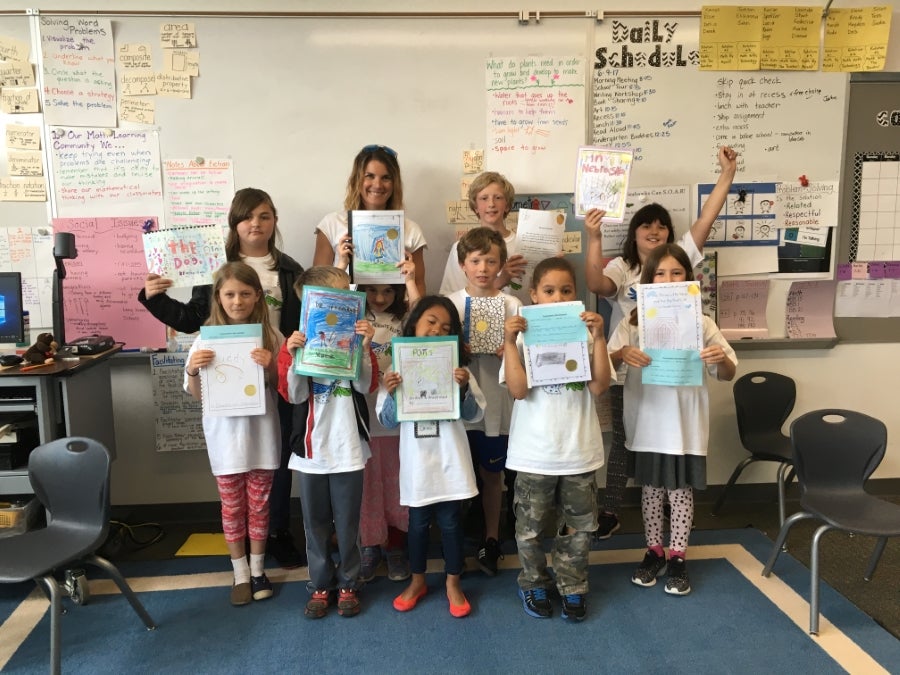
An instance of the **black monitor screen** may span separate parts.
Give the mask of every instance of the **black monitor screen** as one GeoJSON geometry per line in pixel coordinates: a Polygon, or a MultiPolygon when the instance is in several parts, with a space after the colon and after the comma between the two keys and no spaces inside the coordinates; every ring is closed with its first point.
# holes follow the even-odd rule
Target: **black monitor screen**
{"type": "Polygon", "coordinates": [[[0,343],[16,343],[24,342],[24,336],[21,274],[17,272],[0,272],[0,343]]]}

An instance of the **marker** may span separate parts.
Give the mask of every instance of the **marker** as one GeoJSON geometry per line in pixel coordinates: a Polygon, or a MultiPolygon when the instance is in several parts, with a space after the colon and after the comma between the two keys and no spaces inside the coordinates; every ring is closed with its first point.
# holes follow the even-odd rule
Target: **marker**
{"type": "Polygon", "coordinates": [[[48,366],[56,364],[54,363],[45,363],[26,366],[20,368],[18,372],[26,372],[35,369],[48,366]]]}

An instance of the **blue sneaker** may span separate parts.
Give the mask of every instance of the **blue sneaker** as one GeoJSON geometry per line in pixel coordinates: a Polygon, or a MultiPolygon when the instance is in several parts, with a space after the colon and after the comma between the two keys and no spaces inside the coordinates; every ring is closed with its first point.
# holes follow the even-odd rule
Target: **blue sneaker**
{"type": "Polygon", "coordinates": [[[552,607],[548,599],[546,590],[542,588],[536,588],[525,591],[519,587],[518,594],[522,600],[525,612],[530,616],[541,619],[552,617],[552,607]]]}
{"type": "Polygon", "coordinates": [[[562,609],[561,616],[564,620],[581,621],[585,618],[586,610],[585,596],[582,594],[567,594],[562,597],[562,609]]]}
{"type": "Polygon", "coordinates": [[[368,546],[361,548],[361,565],[358,579],[360,583],[367,583],[373,580],[376,574],[376,571],[382,560],[382,552],[380,546],[368,546]]]}

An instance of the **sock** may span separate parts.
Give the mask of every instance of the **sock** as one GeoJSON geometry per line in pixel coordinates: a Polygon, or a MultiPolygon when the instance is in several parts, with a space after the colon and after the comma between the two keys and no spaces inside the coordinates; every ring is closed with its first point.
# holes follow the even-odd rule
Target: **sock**
{"type": "Polygon", "coordinates": [[[664,557],[664,550],[662,545],[654,545],[656,546],[651,546],[647,548],[652,551],[659,557],[664,557]]]}
{"type": "Polygon", "coordinates": [[[250,553],[250,572],[251,576],[256,577],[262,576],[264,572],[264,564],[265,554],[254,554],[250,553]]]}
{"type": "Polygon", "coordinates": [[[234,569],[235,584],[249,583],[250,579],[250,570],[246,557],[240,557],[239,559],[230,559],[234,569]]]}
{"type": "Polygon", "coordinates": [[[685,551],[678,551],[670,549],[669,555],[670,559],[674,557],[677,557],[682,559],[683,560],[686,558],[685,551]]]}
{"type": "Polygon", "coordinates": [[[407,545],[407,533],[392,526],[388,527],[388,538],[387,549],[405,549],[407,545]]]}

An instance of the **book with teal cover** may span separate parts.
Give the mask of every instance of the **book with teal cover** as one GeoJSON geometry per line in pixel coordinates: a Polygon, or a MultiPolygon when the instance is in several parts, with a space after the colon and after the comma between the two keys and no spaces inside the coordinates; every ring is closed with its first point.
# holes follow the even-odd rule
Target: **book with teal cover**
{"type": "Polygon", "coordinates": [[[294,370],[298,374],[336,379],[357,380],[360,374],[362,337],[356,334],[355,323],[365,316],[365,292],[312,286],[304,286],[301,299],[301,313],[299,330],[306,335],[307,340],[304,348],[297,349],[294,360],[294,370]]]}

